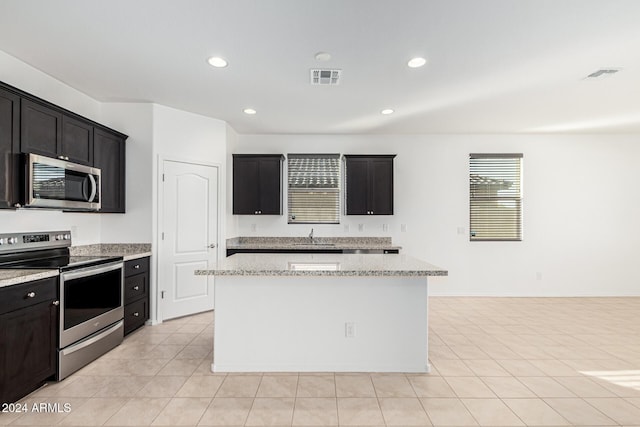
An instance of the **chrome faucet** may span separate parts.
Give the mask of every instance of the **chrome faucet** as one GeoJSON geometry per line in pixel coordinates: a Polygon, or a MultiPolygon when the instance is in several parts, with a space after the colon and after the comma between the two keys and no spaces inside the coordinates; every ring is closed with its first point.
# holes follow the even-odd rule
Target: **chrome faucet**
{"type": "Polygon", "coordinates": [[[308,236],[311,242],[313,243],[313,238],[314,230],[312,227],[310,234],[309,232],[309,236],[308,236]]]}

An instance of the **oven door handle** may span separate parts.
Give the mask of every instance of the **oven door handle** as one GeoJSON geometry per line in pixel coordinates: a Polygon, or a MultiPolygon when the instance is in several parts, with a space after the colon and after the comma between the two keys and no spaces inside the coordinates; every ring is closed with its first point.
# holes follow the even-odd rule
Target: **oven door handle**
{"type": "Polygon", "coordinates": [[[102,339],[121,328],[123,324],[123,321],[119,321],[119,322],[105,330],[101,332],[97,335],[66,348],[59,352],[63,355],[68,355],[87,347],[102,339]]]}
{"type": "Polygon", "coordinates": [[[95,266],[85,268],[61,273],[61,278],[65,281],[89,276],[103,273],[123,268],[123,261],[116,261],[116,262],[95,266]]]}

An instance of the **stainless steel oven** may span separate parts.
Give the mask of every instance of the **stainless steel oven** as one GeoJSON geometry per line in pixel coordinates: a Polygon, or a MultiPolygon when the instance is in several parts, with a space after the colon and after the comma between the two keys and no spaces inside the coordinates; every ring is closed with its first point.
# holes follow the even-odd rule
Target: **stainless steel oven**
{"type": "Polygon", "coordinates": [[[124,266],[123,257],[98,255],[70,256],[71,234],[68,230],[54,232],[22,233],[0,234],[0,268],[27,269],[59,269],[59,299],[58,370],[57,379],[61,380],[123,342],[124,330],[123,286],[124,266]]]}
{"type": "Polygon", "coordinates": [[[58,377],[62,379],[119,344],[123,338],[123,319],[124,315],[123,298],[124,267],[122,260],[114,262],[62,272],[60,276],[60,307],[59,362],[58,377]]]}

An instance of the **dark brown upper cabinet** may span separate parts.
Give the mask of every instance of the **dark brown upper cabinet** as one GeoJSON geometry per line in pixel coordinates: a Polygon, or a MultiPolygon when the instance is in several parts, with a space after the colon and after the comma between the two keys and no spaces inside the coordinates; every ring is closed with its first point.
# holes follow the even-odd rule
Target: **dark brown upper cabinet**
{"type": "Polygon", "coordinates": [[[93,156],[94,142],[94,128],[92,124],[87,122],[82,121],[63,115],[62,120],[62,137],[58,156],[64,157],[64,159],[72,162],[91,166],[94,162],[93,156]]]}
{"type": "Polygon", "coordinates": [[[19,96],[0,87],[0,208],[13,208],[19,201],[19,175],[20,171],[19,158],[19,146],[20,100],[19,96]]]}
{"type": "Polygon", "coordinates": [[[282,215],[282,162],[284,158],[283,154],[270,155],[261,155],[233,154],[233,214],[248,215],[282,215]]]}
{"type": "Polygon", "coordinates": [[[125,137],[119,134],[111,133],[101,129],[94,129],[94,140],[93,149],[94,167],[101,169],[101,208],[100,212],[105,213],[125,213],[125,137]]]}
{"type": "Polygon", "coordinates": [[[21,152],[26,153],[33,153],[86,165],[93,165],[93,137],[94,127],[92,123],[80,120],[62,113],[57,110],[23,98],[21,110],[21,152]]]}
{"type": "Polygon", "coordinates": [[[21,140],[20,144],[21,152],[26,153],[33,153],[55,158],[59,157],[60,147],[60,143],[62,136],[62,113],[56,110],[30,100],[23,98],[21,102],[21,140]]]}
{"type": "Polygon", "coordinates": [[[346,215],[393,215],[394,200],[393,161],[396,155],[345,155],[346,203],[346,215]]]}
{"type": "Polygon", "coordinates": [[[0,208],[16,208],[23,194],[24,170],[20,153],[32,153],[99,168],[102,172],[101,212],[125,213],[125,143],[127,136],[123,134],[4,83],[0,81],[0,208]]]}

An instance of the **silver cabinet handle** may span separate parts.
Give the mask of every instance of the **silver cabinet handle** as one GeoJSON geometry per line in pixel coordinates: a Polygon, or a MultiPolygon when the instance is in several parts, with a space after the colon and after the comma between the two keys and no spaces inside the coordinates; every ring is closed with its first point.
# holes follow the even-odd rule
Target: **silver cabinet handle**
{"type": "Polygon", "coordinates": [[[135,269],[139,269],[140,267],[140,265],[138,264],[136,265],[134,265],[133,268],[135,269]]]}
{"type": "Polygon", "coordinates": [[[132,289],[136,291],[139,290],[139,286],[134,286],[132,289]]]}
{"type": "Polygon", "coordinates": [[[23,207],[22,206],[20,203],[16,203],[15,205],[14,203],[14,207],[19,208],[23,207]]]}
{"type": "Polygon", "coordinates": [[[29,292],[25,295],[29,298],[34,298],[36,295],[36,293],[34,292],[29,292]]]}
{"type": "Polygon", "coordinates": [[[56,300],[51,303],[55,306],[59,306],[60,305],[60,301],[56,300]]]}
{"type": "Polygon", "coordinates": [[[139,313],[138,312],[134,312],[133,315],[135,317],[139,317],[139,313]]]}

